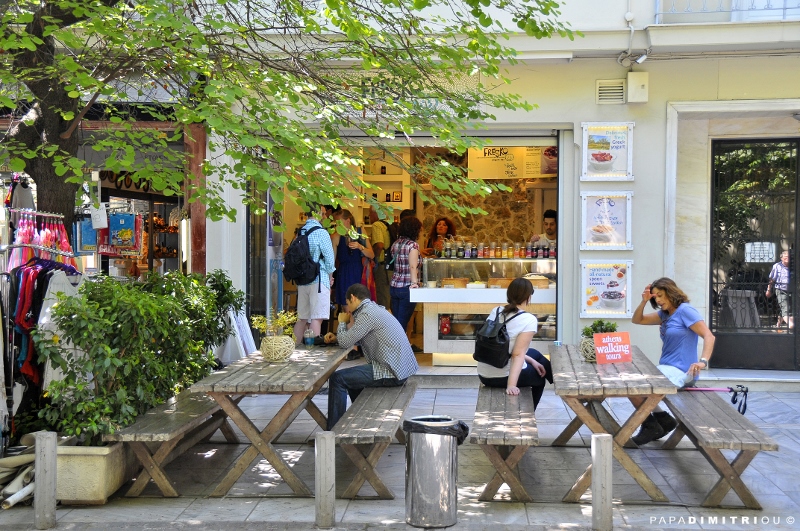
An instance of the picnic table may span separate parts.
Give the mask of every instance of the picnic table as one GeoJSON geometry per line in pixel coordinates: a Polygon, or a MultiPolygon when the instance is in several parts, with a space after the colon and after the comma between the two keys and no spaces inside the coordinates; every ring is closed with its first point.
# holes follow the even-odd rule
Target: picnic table
{"type": "Polygon", "coordinates": [[[197,382],[191,388],[192,392],[205,392],[214,399],[228,416],[241,430],[251,443],[250,447],[240,456],[232,468],[211,494],[212,498],[224,496],[248,468],[252,461],[260,454],[266,459],[297,496],[312,497],[313,492],[294,472],[275,450],[272,444],[289,426],[302,410],[306,410],[322,429],[326,429],[327,418],[311,400],[345,358],[348,349],[333,349],[326,346],[309,350],[296,350],[286,362],[270,362],[265,360],[258,351],[197,382]],[[287,400],[278,412],[263,429],[259,430],[238,405],[237,396],[259,394],[287,395],[287,400]]]}
{"type": "MultiPolygon", "coordinates": [[[[654,501],[669,501],[663,492],[627,454],[623,448],[635,431],[666,395],[677,393],[677,389],[636,346],[632,346],[632,361],[626,363],[598,364],[585,361],[577,345],[550,345],[550,359],[554,375],[554,391],[577,415],[554,441],[553,446],[564,446],[583,424],[594,433],[610,433],[613,437],[613,456],[654,501]],[[637,397],[645,400],[620,427],[603,405],[605,400],[612,397],[637,397]]],[[[562,499],[566,502],[578,502],[583,494],[591,486],[591,464],[562,499]]]]}

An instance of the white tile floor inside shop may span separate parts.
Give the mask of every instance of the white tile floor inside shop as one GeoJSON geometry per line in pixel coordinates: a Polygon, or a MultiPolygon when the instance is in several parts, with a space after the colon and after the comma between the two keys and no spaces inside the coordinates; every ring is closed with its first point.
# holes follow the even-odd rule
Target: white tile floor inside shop
{"type": "MultiPolygon", "coordinates": [[[[659,442],[627,452],[668,497],[669,503],[654,503],[615,460],[613,467],[613,523],[615,529],[798,529],[795,519],[800,518],[800,482],[796,481],[800,462],[800,388],[795,373],[736,371],[707,371],[709,386],[724,386],[736,380],[750,386],[746,416],[780,445],[778,452],[759,452],[742,477],[763,507],[762,511],[746,510],[732,491],[726,496],[721,509],[700,508],[700,503],[719,475],[685,438],[674,451],[658,450],[659,442]],[[758,390],[770,380],[774,390],[758,390]]],[[[88,507],[58,506],[57,529],[314,529],[315,499],[295,497],[264,458],[256,458],[225,498],[208,498],[210,492],[247,445],[229,445],[218,431],[208,442],[196,446],[165,467],[181,497],[166,500],[152,483],[139,498],[125,498],[126,485],[105,505],[88,507]]],[[[521,480],[534,503],[507,502],[509,491],[504,484],[494,502],[478,501],[478,496],[495,471],[479,447],[466,442],[458,448],[458,522],[455,529],[591,529],[591,489],[578,504],[561,503],[561,499],[590,462],[590,431],[583,427],[565,448],[548,446],[574,416],[549,385],[536,412],[540,445],[529,449],[519,465],[521,480]]],[[[337,529],[362,529],[411,528],[405,524],[405,453],[403,445],[392,444],[377,465],[378,474],[397,496],[394,500],[336,500],[337,529]]],[[[419,375],[420,385],[405,417],[440,413],[472,424],[477,396],[475,369],[422,367],[419,375]],[[424,388],[433,376],[454,385],[461,382],[461,387],[424,388]]],[[[304,411],[281,437],[275,447],[294,470],[313,489],[314,482],[314,447],[307,443],[320,428],[304,411]]],[[[261,429],[284,402],[281,396],[246,397],[240,405],[261,429]]],[[[0,529],[35,529],[33,507],[18,506],[0,513],[0,529]]],[[[336,448],[336,490],[345,489],[354,473],[348,458],[336,448]]],[[[610,408],[617,420],[628,418],[632,406],[624,399],[614,399],[610,408]]],[[[313,401],[326,412],[327,396],[319,394],[313,401]]],[[[361,495],[375,493],[365,482],[361,495]]]]}

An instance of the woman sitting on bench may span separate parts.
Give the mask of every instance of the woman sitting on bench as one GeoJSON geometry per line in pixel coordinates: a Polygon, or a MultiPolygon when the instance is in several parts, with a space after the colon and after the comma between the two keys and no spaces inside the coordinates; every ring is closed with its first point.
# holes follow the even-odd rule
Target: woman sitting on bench
{"type": "MultiPolygon", "coordinates": [[[[676,284],[672,279],[663,277],[646,286],[642,294],[642,300],[637,307],[632,318],[633,324],[659,325],[662,342],[662,353],[657,367],[671,382],[679,388],[693,385],[701,369],[706,367],[711,356],[715,338],[698,312],[689,303],[689,298],[676,284]],[[703,350],[699,362],[697,358],[697,346],[699,337],[703,338],[703,350]],[[657,311],[644,315],[644,308],[648,300],[657,311]]],[[[652,414],[645,419],[638,434],[630,439],[638,445],[642,445],[661,438],[678,426],[676,420],[658,406],[652,414]]],[[[644,399],[630,398],[631,402],[638,407],[644,399]]]]}
{"type": "Polygon", "coordinates": [[[537,350],[529,347],[538,327],[538,322],[535,316],[526,311],[533,292],[533,287],[530,281],[524,278],[515,278],[507,288],[507,305],[493,309],[490,315],[500,310],[503,320],[508,322],[506,329],[508,333],[511,358],[503,368],[497,368],[489,364],[478,362],[477,371],[480,380],[485,386],[505,388],[508,395],[519,395],[519,387],[531,387],[533,396],[534,410],[538,404],[543,392],[546,380],[553,384],[552,368],[549,360],[537,350]]]}

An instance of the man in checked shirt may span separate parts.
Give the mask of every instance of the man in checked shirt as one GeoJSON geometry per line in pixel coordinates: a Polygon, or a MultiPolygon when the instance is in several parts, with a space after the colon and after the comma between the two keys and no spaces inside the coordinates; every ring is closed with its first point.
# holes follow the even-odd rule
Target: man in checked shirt
{"type": "Polygon", "coordinates": [[[359,343],[367,363],[336,371],[329,379],[327,430],[331,430],[343,415],[347,406],[347,395],[354,402],[363,389],[369,387],[387,387],[403,385],[408,377],[416,373],[419,368],[408,338],[397,319],[383,307],[370,300],[370,293],[368,288],[362,284],[354,284],[346,290],[347,313],[343,312],[339,314],[337,336],[340,347],[349,348],[359,343]]]}

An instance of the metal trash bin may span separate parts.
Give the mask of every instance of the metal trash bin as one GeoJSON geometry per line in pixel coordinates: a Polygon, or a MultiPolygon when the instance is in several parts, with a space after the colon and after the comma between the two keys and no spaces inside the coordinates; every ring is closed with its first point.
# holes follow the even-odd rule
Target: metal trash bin
{"type": "Polygon", "coordinates": [[[412,418],[403,422],[403,429],[406,435],[406,523],[416,527],[447,527],[455,525],[457,521],[457,447],[466,439],[469,429],[464,422],[455,420],[448,416],[432,415],[412,418]]]}

